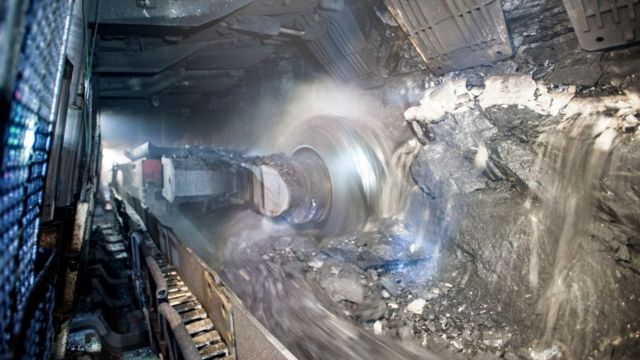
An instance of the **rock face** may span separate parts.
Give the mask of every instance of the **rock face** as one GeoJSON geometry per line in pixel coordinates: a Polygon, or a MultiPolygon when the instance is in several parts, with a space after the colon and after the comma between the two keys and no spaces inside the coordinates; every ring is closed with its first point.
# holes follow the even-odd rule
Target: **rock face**
{"type": "Polygon", "coordinates": [[[515,51],[511,60],[436,77],[420,71],[413,48],[401,43],[395,71],[406,73],[403,77],[391,77],[384,87],[370,91],[393,109],[381,115],[394,133],[399,131],[398,120],[412,132],[421,146],[409,170],[417,188],[412,194],[410,212],[416,219],[399,218],[399,224],[375,222],[376,229],[340,238],[317,239],[289,234],[275,240],[259,261],[247,262],[245,251],[237,251],[234,265],[251,267],[251,282],[238,275],[238,281],[252,297],[249,307],[283,336],[293,336],[286,344],[308,358],[342,357],[353,346],[364,359],[371,355],[368,341],[363,348],[349,338],[333,349],[337,324],[352,332],[351,324],[378,340],[389,337],[404,343],[412,340],[446,358],[496,358],[514,359],[593,358],[640,358],[640,284],[637,277],[640,272],[640,191],[636,181],[640,172],[640,86],[640,46],[601,52],[585,52],[580,49],[561,0],[502,0],[515,51]],[[328,305],[320,307],[309,295],[314,290],[328,305]],[[323,331],[314,331],[308,324],[314,322],[324,325],[323,331]],[[309,339],[321,339],[325,347],[315,347],[309,339]],[[276,299],[268,305],[263,298],[276,299]]]}
{"type": "MultiPolygon", "coordinates": [[[[462,149],[451,149],[441,144],[429,144],[422,148],[413,164],[411,168],[411,174],[416,183],[425,193],[434,198],[441,198],[446,196],[451,193],[469,193],[484,188],[486,179],[482,176],[481,171],[474,167],[471,156],[466,156],[462,149]]],[[[473,150],[468,149],[470,155],[473,150]]]]}
{"type": "MultiPolygon", "coordinates": [[[[602,352],[591,339],[605,333],[624,337],[619,327],[638,328],[638,320],[629,320],[629,308],[640,309],[640,286],[628,286],[638,263],[628,239],[638,238],[640,231],[637,221],[629,221],[625,210],[613,201],[620,193],[610,189],[617,188],[631,195],[623,201],[632,208],[639,209],[640,199],[621,173],[640,175],[637,156],[629,157],[640,141],[632,118],[630,122],[627,115],[640,113],[639,94],[629,88],[621,88],[621,95],[580,97],[560,95],[550,102],[563,101],[562,107],[549,111],[539,104],[548,101],[540,96],[526,99],[527,90],[515,98],[505,97],[506,104],[498,103],[480,98],[472,108],[426,124],[434,138],[427,141],[412,167],[412,174],[418,186],[428,195],[441,201],[432,203],[438,207],[448,207],[453,202],[458,205],[449,219],[455,219],[451,252],[462,251],[475,269],[471,278],[481,295],[498,300],[499,312],[505,323],[518,324],[524,313],[545,336],[540,345],[551,348],[557,340],[566,345],[560,352],[573,359],[602,352]],[[475,113],[478,124],[491,123],[492,131],[487,133],[454,120],[475,113]],[[477,156],[470,156],[474,145],[487,147],[489,156],[482,156],[484,168],[477,169],[477,156]],[[579,336],[565,317],[575,312],[585,325],[579,336]],[[614,307],[620,316],[604,318],[599,315],[614,307]],[[619,293],[621,286],[631,290],[631,298],[619,293]],[[458,140],[459,133],[473,140],[458,140]],[[570,302],[569,298],[580,299],[578,303],[570,302]],[[451,123],[457,126],[448,133],[451,123]],[[542,309],[544,317],[535,312],[542,309]],[[597,334],[593,329],[600,323],[597,334]]],[[[503,347],[507,342],[527,346],[537,341],[534,335],[521,332],[510,337],[490,337],[483,341],[486,347],[503,347]]],[[[491,85],[493,89],[512,86],[513,78],[508,77],[502,86],[491,85]]],[[[435,324],[427,322],[427,328],[432,329],[435,324]]]]}
{"type": "Polygon", "coordinates": [[[509,357],[571,358],[600,357],[613,350],[622,358],[640,357],[640,341],[627,334],[640,332],[640,319],[632,313],[640,311],[639,254],[640,223],[636,220],[640,203],[638,186],[630,185],[640,172],[638,120],[640,106],[638,46],[601,52],[582,52],[568,20],[562,1],[507,1],[503,4],[516,51],[514,58],[489,66],[458,72],[439,78],[428,77],[423,98],[405,111],[403,116],[423,146],[411,167],[412,178],[428,199],[428,225],[448,229],[430,234],[430,239],[443,245],[438,276],[446,276],[453,271],[464,271],[464,304],[450,303],[450,293],[432,299],[420,293],[428,302],[420,324],[427,334],[448,333],[459,324],[452,314],[475,313],[465,319],[476,323],[483,306],[490,310],[493,324],[476,327],[470,326],[446,336],[452,350],[469,343],[489,349],[510,348],[509,357]],[[431,317],[431,303],[438,311],[431,317]]]}

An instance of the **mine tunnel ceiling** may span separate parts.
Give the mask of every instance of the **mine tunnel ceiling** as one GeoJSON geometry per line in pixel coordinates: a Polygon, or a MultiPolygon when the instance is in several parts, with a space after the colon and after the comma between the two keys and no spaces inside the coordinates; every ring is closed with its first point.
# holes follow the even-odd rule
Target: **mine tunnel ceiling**
{"type": "MultiPolygon", "coordinates": [[[[365,35],[375,26],[400,28],[430,72],[437,74],[507,59],[513,52],[510,37],[503,13],[503,2],[496,0],[469,3],[463,0],[430,2],[389,0],[347,2],[340,0],[200,0],[178,1],[143,0],[95,0],[86,15],[98,33],[95,51],[94,70],[100,75],[99,92],[102,98],[135,98],[151,100],[154,105],[166,98],[175,103],[193,103],[206,94],[223,94],[236,85],[257,65],[272,57],[305,55],[315,59],[333,78],[369,87],[380,85],[388,73],[376,58],[378,49],[373,49],[365,35]],[[364,26],[357,16],[362,9],[368,9],[369,23],[364,26]]],[[[640,9],[640,4],[632,2],[623,4],[611,3],[595,8],[591,2],[580,0],[566,0],[565,6],[583,49],[594,50],[636,42],[640,27],[635,15],[640,9]]]]}
{"type": "Polygon", "coordinates": [[[274,54],[284,54],[293,47],[283,46],[304,35],[304,32],[295,30],[302,14],[311,14],[315,8],[321,11],[337,10],[335,1],[319,1],[315,0],[293,1],[193,1],[181,2],[116,0],[94,4],[92,19],[93,26],[98,18],[98,37],[94,70],[100,75],[100,96],[104,98],[148,98],[156,102],[169,97],[174,102],[196,101],[202,94],[221,93],[239,83],[249,69],[274,54]]]}

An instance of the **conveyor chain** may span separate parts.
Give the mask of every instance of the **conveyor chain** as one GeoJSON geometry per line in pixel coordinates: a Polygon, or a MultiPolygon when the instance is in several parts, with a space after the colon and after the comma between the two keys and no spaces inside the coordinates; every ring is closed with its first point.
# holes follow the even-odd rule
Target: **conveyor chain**
{"type": "Polygon", "coordinates": [[[202,305],[190,291],[184,283],[174,267],[159,250],[153,241],[146,237],[143,245],[158,265],[166,282],[167,291],[166,300],[173,309],[178,313],[199,353],[203,359],[212,359],[225,358],[229,356],[229,351],[221,336],[208,316],[202,305]]]}

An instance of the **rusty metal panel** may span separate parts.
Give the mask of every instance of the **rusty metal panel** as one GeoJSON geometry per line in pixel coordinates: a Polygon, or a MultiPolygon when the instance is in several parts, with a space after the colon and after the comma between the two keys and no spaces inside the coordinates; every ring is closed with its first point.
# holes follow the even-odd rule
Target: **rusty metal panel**
{"type": "Polygon", "coordinates": [[[592,51],[634,43],[640,40],[640,0],[563,0],[565,6],[581,46],[585,50],[592,51]]]}
{"type": "Polygon", "coordinates": [[[76,286],[78,275],[77,266],[73,266],[73,268],[69,267],[65,275],[63,297],[62,302],[60,306],[63,312],[67,313],[72,310],[75,299],[76,290],[76,286]]]}
{"type": "Polygon", "coordinates": [[[75,253],[79,254],[82,248],[82,245],[84,241],[90,208],[91,203],[87,202],[80,202],[77,206],[76,214],[74,224],[74,229],[70,246],[70,250],[75,253]]]}
{"type": "Polygon", "coordinates": [[[62,234],[61,235],[62,230],[60,226],[54,226],[46,225],[41,227],[38,237],[38,246],[43,249],[51,250],[55,249],[62,234]]]}
{"type": "Polygon", "coordinates": [[[500,1],[496,0],[384,0],[389,9],[408,36],[410,40],[430,69],[434,73],[439,74],[507,59],[512,55],[512,48],[500,1]]]}

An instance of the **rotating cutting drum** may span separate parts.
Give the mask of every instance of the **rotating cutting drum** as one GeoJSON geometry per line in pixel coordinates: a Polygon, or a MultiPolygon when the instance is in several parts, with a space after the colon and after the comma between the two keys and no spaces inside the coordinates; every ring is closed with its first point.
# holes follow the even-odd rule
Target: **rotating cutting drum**
{"type": "Polygon", "coordinates": [[[305,180],[305,192],[306,202],[299,202],[300,206],[292,206],[285,216],[291,223],[304,224],[319,227],[325,232],[334,234],[361,228],[376,211],[382,186],[387,176],[385,161],[388,157],[388,150],[384,143],[382,134],[367,123],[337,116],[318,116],[296,123],[283,137],[279,144],[278,150],[290,156],[301,167],[297,170],[305,180]]]}

